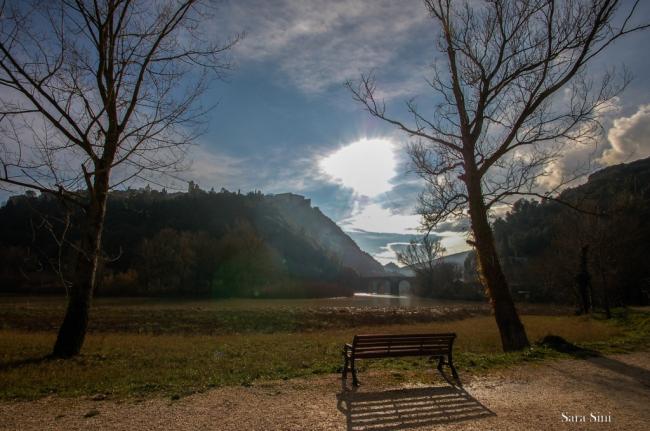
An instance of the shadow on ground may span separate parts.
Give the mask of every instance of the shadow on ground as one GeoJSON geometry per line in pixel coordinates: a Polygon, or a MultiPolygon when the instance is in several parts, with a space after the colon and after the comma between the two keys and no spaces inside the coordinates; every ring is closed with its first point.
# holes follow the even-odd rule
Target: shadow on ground
{"type": "Polygon", "coordinates": [[[632,379],[645,386],[650,387],[650,371],[646,369],[619,361],[608,357],[600,356],[587,359],[587,361],[596,366],[614,372],[632,379]]]}
{"type": "Polygon", "coordinates": [[[539,344],[546,346],[560,352],[569,354],[577,359],[583,359],[593,365],[619,374],[634,380],[643,385],[650,387],[650,371],[644,368],[622,362],[612,358],[604,356],[599,352],[595,350],[581,348],[565,340],[561,337],[553,335],[549,335],[540,340],[539,344]]]}
{"type": "Polygon", "coordinates": [[[344,385],[343,391],[337,395],[338,402],[337,407],[346,417],[348,431],[361,430],[377,431],[384,430],[400,430],[479,419],[496,415],[459,386],[431,387],[398,389],[375,392],[369,392],[347,391],[344,385]]]}
{"type": "Polygon", "coordinates": [[[48,356],[42,356],[30,358],[14,360],[10,360],[6,362],[0,361],[0,371],[6,371],[22,367],[27,365],[31,365],[45,363],[53,360],[52,356],[46,355],[48,356]]]}

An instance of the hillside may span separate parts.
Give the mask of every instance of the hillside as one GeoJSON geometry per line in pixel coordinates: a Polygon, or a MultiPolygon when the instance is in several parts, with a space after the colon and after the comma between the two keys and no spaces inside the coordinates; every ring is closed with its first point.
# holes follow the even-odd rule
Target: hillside
{"type": "Polygon", "coordinates": [[[551,200],[543,202],[519,200],[504,218],[496,220],[494,224],[495,241],[507,276],[514,290],[529,292],[531,300],[570,302],[580,295],[602,307],[627,304],[646,304],[650,299],[650,226],[647,222],[650,218],[650,158],[605,168],[591,175],[586,183],[564,191],[559,197],[563,203],[551,200]],[[588,293],[577,293],[576,284],[578,279],[586,281],[582,288],[588,293]]]}
{"type": "MultiPolygon", "coordinates": [[[[210,292],[219,296],[244,295],[263,295],[280,285],[293,289],[305,283],[336,283],[344,274],[369,275],[383,271],[380,264],[362,250],[331,220],[317,208],[312,208],[309,199],[294,194],[264,195],[260,193],[206,192],[191,184],[188,193],[172,193],[147,189],[114,192],[110,195],[104,234],[105,261],[102,274],[106,282],[99,290],[116,294],[193,293],[204,295],[210,292]]],[[[28,194],[11,198],[0,210],[0,276],[3,291],[15,290],[22,286],[41,286],[58,285],[52,265],[58,258],[59,250],[53,238],[64,232],[65,211],[56,199],[28,194]]],[[[67,231],[66,244],[73,244],[79,234],[76,230],[67,231]]],[[[67,247],[63,254],[63,263],[71,262],[72,247],[67,247]]],[[[72,226],[79,226],[78,213],[71,213],[72,226]]]]}
{"type": "Polygon", "coordinates": [[[287,223],[295,232],[299,232],[304,235],[325,250],[340,259],[342,266],[354,269],[360,275],[365,276],[382,274],[384,270],[381,264],[367,253],[362,251],[356,243],[335,223],[321,212],[318,207],[311,207],[310,200],[298,195],[290,193],[285,193],[266,197],[282,216],[287,223]]]}
{"type": "Polygon", "coordinates": [[[575,201],[577,203],[587,200],[592,200],[602,205],[607,206],[615,200],[616,196],[622,193],[631,193],[646,198],[650,198],[650,157],[632,162],[615,165],[604,168],[590,175],[586,183],[570,189],[565,190],[560,196],[562,199],[575,201]]]}

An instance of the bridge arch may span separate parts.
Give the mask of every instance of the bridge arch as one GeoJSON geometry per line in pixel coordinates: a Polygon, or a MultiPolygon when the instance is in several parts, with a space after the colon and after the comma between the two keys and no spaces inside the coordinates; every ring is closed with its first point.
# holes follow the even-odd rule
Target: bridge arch
{"type": "Polygon", "coordinates": [[[396,274],[389,274],[391,275],[386,275],[362,277],[360,287],[363,293],[388,294],[398,296],[412,293],[412,288],[414,284],[414,277],[410,277],[396,274]]]}

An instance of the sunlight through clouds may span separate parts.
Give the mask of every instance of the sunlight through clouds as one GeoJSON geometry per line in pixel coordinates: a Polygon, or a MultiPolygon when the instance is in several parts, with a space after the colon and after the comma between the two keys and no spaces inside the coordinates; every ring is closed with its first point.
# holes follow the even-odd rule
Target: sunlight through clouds
{"type": "Polygon", "coordinates": [[[320,169],[335,182],[354,190],[357,194],[372,197],[391,190],[393,186],[390,181],[396,174],[397,163],[394,151],[394,144],[391,140],[384,138],[376,138],[370,139],[364,138],[345,146],[318,162],[320,169]]]}
{"type": "Polygon", "coordinates": [[[409,215],[401,214],[397,214],[377,203],[372,203],[364,205],[355,202],[355,210],[351,216],[338,222],[339,225],[348,230],[355,229],[371,232],[386,232],[407,234],[416,232],[420,224],[420,216],[415,214],[409,215]]]}

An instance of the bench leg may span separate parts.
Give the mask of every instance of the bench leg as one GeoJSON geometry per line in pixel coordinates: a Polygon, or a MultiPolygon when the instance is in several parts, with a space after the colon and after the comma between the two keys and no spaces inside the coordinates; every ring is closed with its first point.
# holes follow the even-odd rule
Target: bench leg
{"type": "Polygon", "coordinates": [[[453,362],[451,354],[448,354],[446,360],[447,358],[446,362],[444,356],[439,356],[438,359],[437,370],[441,373],[443,373],[443,368],[444,364],[449,366],[452,373],[452,376],[458,381],[459,377],[455,367],[453,364],[453,362]]]}
{"type": "Polygon", "coordinates": [[[457,380],[459,379],[459,377],[455,367],[453,364],[452,356],[451,353],[449,353],[448,358],[448,364],[452,372],[452,376],[457,380]]]}
{"type": "Polygon", "coordinates": [[[359,382],[357,376],[357,372],[355,364],[355,359],[353,358],[355,357],[351,358],[351,368],[353,380],[353,386],[359,386],[359,382]]]}
{"type": "Polygon", "coordinates": [[[455,368],[452,363],[451,365],[450,363],[450,369],[451,367],[453,377],[457,380],[459,379],[459,377],[455,368]]]}
{"type": "Polygon", "coordinates": [[[439,358],[438,356],[438,361],[437,370],[440,372],[442,372],[442,368],[444,364],[443,358],[445,357],[441,356],[439,358]]]}
{"type": "Polygon", "coordinates": [[[347,375],[349,364],[349,360],[347,355],[344,351],[344,364],[342,372],[342,379],[345,380],[347,379],[347,375]]]}

